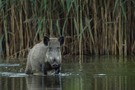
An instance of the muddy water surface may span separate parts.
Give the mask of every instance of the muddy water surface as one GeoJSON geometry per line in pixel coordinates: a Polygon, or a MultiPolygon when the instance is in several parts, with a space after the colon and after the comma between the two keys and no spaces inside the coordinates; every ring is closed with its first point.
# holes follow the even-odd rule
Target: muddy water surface
{"type": "Polygon", "coordinates": [[[120,57],[108,56],[94,57],[86,56],[82,59],[78,59],[80,58],[76,56],[73,57],[70,56],[63,58],[62,71],[59,75],[55,75],[41,76],[33,75],[29,76],[24,73],[25,63],[26,63],[26,59],[6,60],[0,59],[0,90],[135,90],[135,58],[131,57],[125,58],[120,57]]]}

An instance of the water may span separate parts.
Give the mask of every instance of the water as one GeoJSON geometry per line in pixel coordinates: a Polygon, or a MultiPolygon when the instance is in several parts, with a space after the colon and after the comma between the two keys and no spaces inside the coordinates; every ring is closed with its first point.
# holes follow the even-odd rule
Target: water
{"type": "Polygon", "coordinates": [[[135,88],[135,58],[131,57],[127,58],[118,58],[113,56],[107,57],[109,56],[95,57],[91,57],[87,56],[80,60],[79,57],[67,57],[63,59],[62,70],[62,72],[58,75],[53,75],[43,76],[33,75],[29,76],[24,73],[25,63],[26,63],[25,59],[13,60],[0,60],[0,90],[134,90],[135,88]]]}

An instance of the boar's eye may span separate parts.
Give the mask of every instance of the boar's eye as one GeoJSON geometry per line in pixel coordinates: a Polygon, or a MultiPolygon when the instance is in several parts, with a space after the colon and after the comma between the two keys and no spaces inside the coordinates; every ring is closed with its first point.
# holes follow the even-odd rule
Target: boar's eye
{"type": "Polygon", "coordinates": [[[61,47],[56,47],[57,50],[61,49],[59,48],[61,47]]]}

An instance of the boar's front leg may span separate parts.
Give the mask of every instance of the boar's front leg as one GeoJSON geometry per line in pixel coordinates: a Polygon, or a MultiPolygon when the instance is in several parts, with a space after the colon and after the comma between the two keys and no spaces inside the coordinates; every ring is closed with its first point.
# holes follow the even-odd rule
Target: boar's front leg
{"type": "Polygon", "coordinates": [[[27,60],[26,68],[25,69],[25,73],[28,74],[33,74],[31,64],[29,60],[27,60]]]}
{"type": "Polygon", "coordinates": [[[45,76],[46,74],[47,76],[47,71],[50,71],[52,69],[51,65],[47,62],[45,62],[42,66],[42,70],[45,76]]]}
{"type": "Polygon", "coordinates": [[[45,75],[47,75],[47,71],[46,70],[44,62],[43,64],[40,64],[40,69],[41,67],[40,71],[45,75]]]}
{"type": "Polygon", "coordinates": [[[56,69],[55,70],[55,74],[59,74],[60,70],[61,72],[61,67],[60,67],[56,69]]]}
{"type": "Polygon", "coordinates": [[[28,69],[24,71],[26,72],[24,73],[29,74],[33,74],[32,70],[30,69],[28,69]]]}

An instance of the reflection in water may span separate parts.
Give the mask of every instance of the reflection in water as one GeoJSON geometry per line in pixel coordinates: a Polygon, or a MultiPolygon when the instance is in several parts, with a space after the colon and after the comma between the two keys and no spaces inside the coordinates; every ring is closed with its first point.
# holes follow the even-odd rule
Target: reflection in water
{"type": "Polygon", "coordinates": [[[0,90],[28,90],[26,89],[26,85],[25,78],[23,77],[15,78],[9,77],[0,77],[0,90]]]}
{"type": "Polygon", "coordinates": [[[100,77],[85,77],[79,78],[73,77],[75,78],[68,78],[67,80],[67,77],[64,81],[64,84],[62,86],[65,88],[62,90],[134,90],[135,86],[134,87],[135,83],[135,77],[133,76],[130,77],[126,76],[102,76],[100,77]]]}
{"type": "Polygon", "coordinates": [[[134,87],[135,83],[135,80],[134,82],[135,78],[134,76],[108,76],[110,77],[104,76],[106,77],[98,77],[94,78],[94,79],[93,81],[94,85],[95,90],[97,87],[97,90],[134,90],[135,86],[134,87]]]}
{"type": "Polygon", "coordinates": [[[61,77],[47,76],[37,76],[23,77],[17,78],[5,77],[1,77],[0,80],[0,90],[134,90],[135,86],[135,76],[103,76],[99,76],[95,75],[97,76],[91,76],[75,77],[77,76],[62,77],[62,79],[61,81],[61,77]]]}
{"type": "Polygon", "coordinates": [[[61,81],[61,77],[59,76],[27,76],[25,77],[18,77],[20,78],[16,77],[17,78],[13,77],[15,78],[11,77],[1,77],[0,80],[0,90],[62,90],[61,81]]]}
{"type": "Polygon", "coordinates": [[[61,76],[57,76],[59,75],[55,76],[30,76],[26,77],[27,89],[28,90],[45,90],[43,89],[48,90],[62,90],[61,83],[61,76]]]}
{"type": "Polygon", "coordinates": [[[101,58],[102,57],[96,58],[92,58],[86,57],[88,58],[84,59],[83,60],[84,63],[78,63],[79,58],[74,61],[74,59],[67,58],[62,64],[62,71],[60,75],[58,76],[51,75],[45,76],[38,76],[34,75],[30,76],[25,75],[23,72],[20,72],[20,68],[21,69],[25,68],[25,64],[23,67],[22,62],[20,63],[13,62],[16,64],[5,64],[3,61],[0,65],[0,90],[135,90],[135,65],[134,58],[126,58],[122,59],[122,58],[105,57],[101,58]]]}
{"type": "Polygon", "coordinates": [[[131,89],[127,89],[131,87],[127,87],[127,83],[129,83],[128,80],[128,79],[130,79],[125,76],[112,76],[108,77],[106,76],[104,77],[95,77],[93,80],[93,85],[94,87],[93,88],[100,90],[133,90],[131,89]]]}

